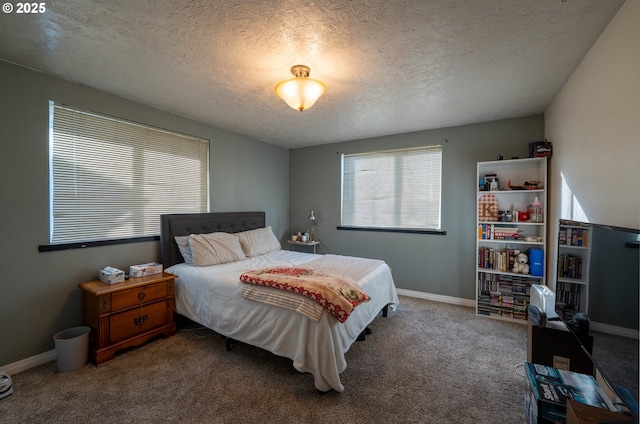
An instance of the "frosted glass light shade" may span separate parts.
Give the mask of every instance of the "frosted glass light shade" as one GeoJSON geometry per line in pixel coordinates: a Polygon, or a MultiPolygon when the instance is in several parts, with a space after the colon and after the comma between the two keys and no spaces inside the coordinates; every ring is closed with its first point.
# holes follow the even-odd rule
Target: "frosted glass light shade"
{"type": "Polygon", "coordinates": [[[322,82],[308,77],[309,73],[309,68],[302,65],[297,65],[291,68],[291,73],[297,76],[295,78],[279,82],[275,87],[275,93],[294,109],[302,111],[310,108],[325,91],[326,87],[322,82]]]}

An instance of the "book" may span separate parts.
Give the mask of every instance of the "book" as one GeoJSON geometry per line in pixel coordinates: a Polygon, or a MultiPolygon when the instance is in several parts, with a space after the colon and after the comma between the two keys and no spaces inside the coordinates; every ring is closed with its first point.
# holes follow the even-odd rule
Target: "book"
{"type": "Polygon", "coordinates": [[[525,414],[529,424],[545,423],[566,422],[566,405],[569,398],[585,404],[611,411],[616,411],[614,406],[597,383],[593,376],[525,362],[525,371],[527,383],[525,390],[525,414]]]}

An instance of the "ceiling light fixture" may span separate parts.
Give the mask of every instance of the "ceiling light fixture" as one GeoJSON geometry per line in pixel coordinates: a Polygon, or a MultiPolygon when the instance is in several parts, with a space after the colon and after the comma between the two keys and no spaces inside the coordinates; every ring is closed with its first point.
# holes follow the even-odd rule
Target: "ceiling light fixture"
{"type": "Polygon", "coordinates": [[[309,78],[310,68],[303,65],[296,65],[291,68],[291,73],[296,77],[291,79],[279,82],[275,87],[275,94],[281,98],[291,107],[298,110],[303,111],[311,107],[325,91],[326,87],[321,81],[309,78]]]}

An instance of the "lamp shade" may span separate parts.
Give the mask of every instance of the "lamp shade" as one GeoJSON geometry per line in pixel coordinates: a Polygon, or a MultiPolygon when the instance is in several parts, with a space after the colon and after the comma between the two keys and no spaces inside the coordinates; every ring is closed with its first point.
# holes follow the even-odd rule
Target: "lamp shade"
{"type": "Polygon", "coordinates": [[[310,69],[303,65],[297,65],[291,68],[291,73],[297,77],[279,82],[275,87],[275,93],[287,103],[292,108],[298,110],[303,111],[311,107],[325,91],[325,86],[322,82],[308,77],[310,69]]]}

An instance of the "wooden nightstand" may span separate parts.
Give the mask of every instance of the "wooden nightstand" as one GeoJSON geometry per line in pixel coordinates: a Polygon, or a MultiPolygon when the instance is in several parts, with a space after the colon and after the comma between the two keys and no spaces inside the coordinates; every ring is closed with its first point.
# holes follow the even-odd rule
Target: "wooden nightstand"
{"type": "Polygon", "coordinates": [[[175,275],[165,272],[137,278],[131,278],[121,283],[107,284],[97,281],[81,282],[83,309],[83,324],[92,328],[91,337],[90,358],[95,365],[100,365],[111,360],[118,350],[142,344],[159,335],[169,337],[176,334],[176,324],[174,318],[174,285],[175,275]]]}

